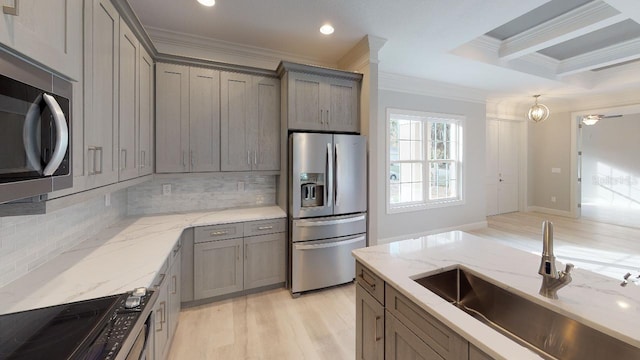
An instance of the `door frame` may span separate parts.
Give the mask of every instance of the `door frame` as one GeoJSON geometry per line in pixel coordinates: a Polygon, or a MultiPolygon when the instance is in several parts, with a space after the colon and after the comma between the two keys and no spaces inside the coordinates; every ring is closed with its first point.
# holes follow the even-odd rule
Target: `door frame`
{"type": "Polygon", "coordinates": [[[578,219],[581,215],[579,204],[581,203],[581,185],[578,177],[581,166],[581,160],[578,154],[581,149],[581,133],[579,125],[582,117],[589,114],[614,115],[627,115],[640,113],[640,104],[623,106],[591,109],[571,112],[571,154],[570,158],[571,170],[570,195],[570,216],[578,219]]]}

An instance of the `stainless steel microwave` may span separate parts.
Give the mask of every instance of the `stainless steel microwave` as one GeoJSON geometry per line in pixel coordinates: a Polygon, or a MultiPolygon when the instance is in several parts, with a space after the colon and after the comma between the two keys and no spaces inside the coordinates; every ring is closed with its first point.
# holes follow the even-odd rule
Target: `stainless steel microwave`
{"type": "Polygon", "coordinates": [[[30,198],[72,186],[70,98],[72,91],[71,83],[10,54],[0,50],[0,204],[24,198],[30,198]]]}

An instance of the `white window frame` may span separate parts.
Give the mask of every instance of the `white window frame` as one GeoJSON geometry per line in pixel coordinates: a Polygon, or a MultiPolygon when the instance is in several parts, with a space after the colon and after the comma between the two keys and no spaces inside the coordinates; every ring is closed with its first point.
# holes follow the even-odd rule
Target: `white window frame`
{"type": "Polygon", "coordinates": [[[386,156],[385,176],[386,190],[386,209],[388,214],[423,210],[427,209],[462,205],[465,201],[464,192],[464,133],[466,117],[461,115],[439,113],[392,108],[387,108],[386,115],[386,144],[385,148],[386,156]],[[391,204],[391,181],[389,173],[391,164],[390,153],[390,127],[392,115],[402,115],[420,118],[423,122],[423,138],[424,142],[423,147],[423,172],[422,176],[423,182],[423,201],[400,204],[391,204]],[[429,175],[430,168],[429,164],[434,161],[429,160],[428,154],[430,150],[429,125],[432,121],[456,123],[458,131],[456,135],[458,156],[456,163],[457,167],[457,192],[458,196],[454,198],[439,199],[429,200],[429,175]]]}

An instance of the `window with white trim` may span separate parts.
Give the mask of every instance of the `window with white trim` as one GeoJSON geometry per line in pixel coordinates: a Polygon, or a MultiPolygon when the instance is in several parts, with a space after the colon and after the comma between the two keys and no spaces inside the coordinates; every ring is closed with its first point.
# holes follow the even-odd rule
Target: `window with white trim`
{"type": "Polygon", "coordinates": [[[388,212],[410,211],[433,207],[456,205],[463,202],[462,183],[462,167],[464,116],[395,109],[387,109],[387,206],[388,212]]]}

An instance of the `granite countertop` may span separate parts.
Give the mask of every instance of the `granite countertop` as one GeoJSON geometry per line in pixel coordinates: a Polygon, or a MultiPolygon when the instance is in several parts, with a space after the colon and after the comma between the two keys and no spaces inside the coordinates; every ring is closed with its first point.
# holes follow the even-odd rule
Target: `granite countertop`
{"type": "Polygon", "coordinates": [[[286,217],[286,213],[277,206],[265,207],[232,209],[217,211],[130,217],[108,227],[98,235],[61,254],[44,265],[0,289],[0,314],[8,313],[55,305],[122,293],[142,286],[149,287],[185,228],[219,224],[260,220],[286,217]]]}
{"type": "MultiPolygon", "coordinates": [[[[459,264],[498,282],[505,288],[553,310],[569,316],[594,328],[640,348],[640,333],[638,329],[640,318],[640,286],[621,287],[616,280],[581,269],[576,269],[572,272],[573,282],[558,291],[559,300],[549,299],[538,294],[542,279],[538,272],[541,257],[460,231],[438,234],[355,250],[353,256],[399,291],[487,354],[497,359],[541,359],[537,355],[455,307],[412,280],[459,264]]],[[[564,269],[558,263],[558,269],[564,269]]]]}

